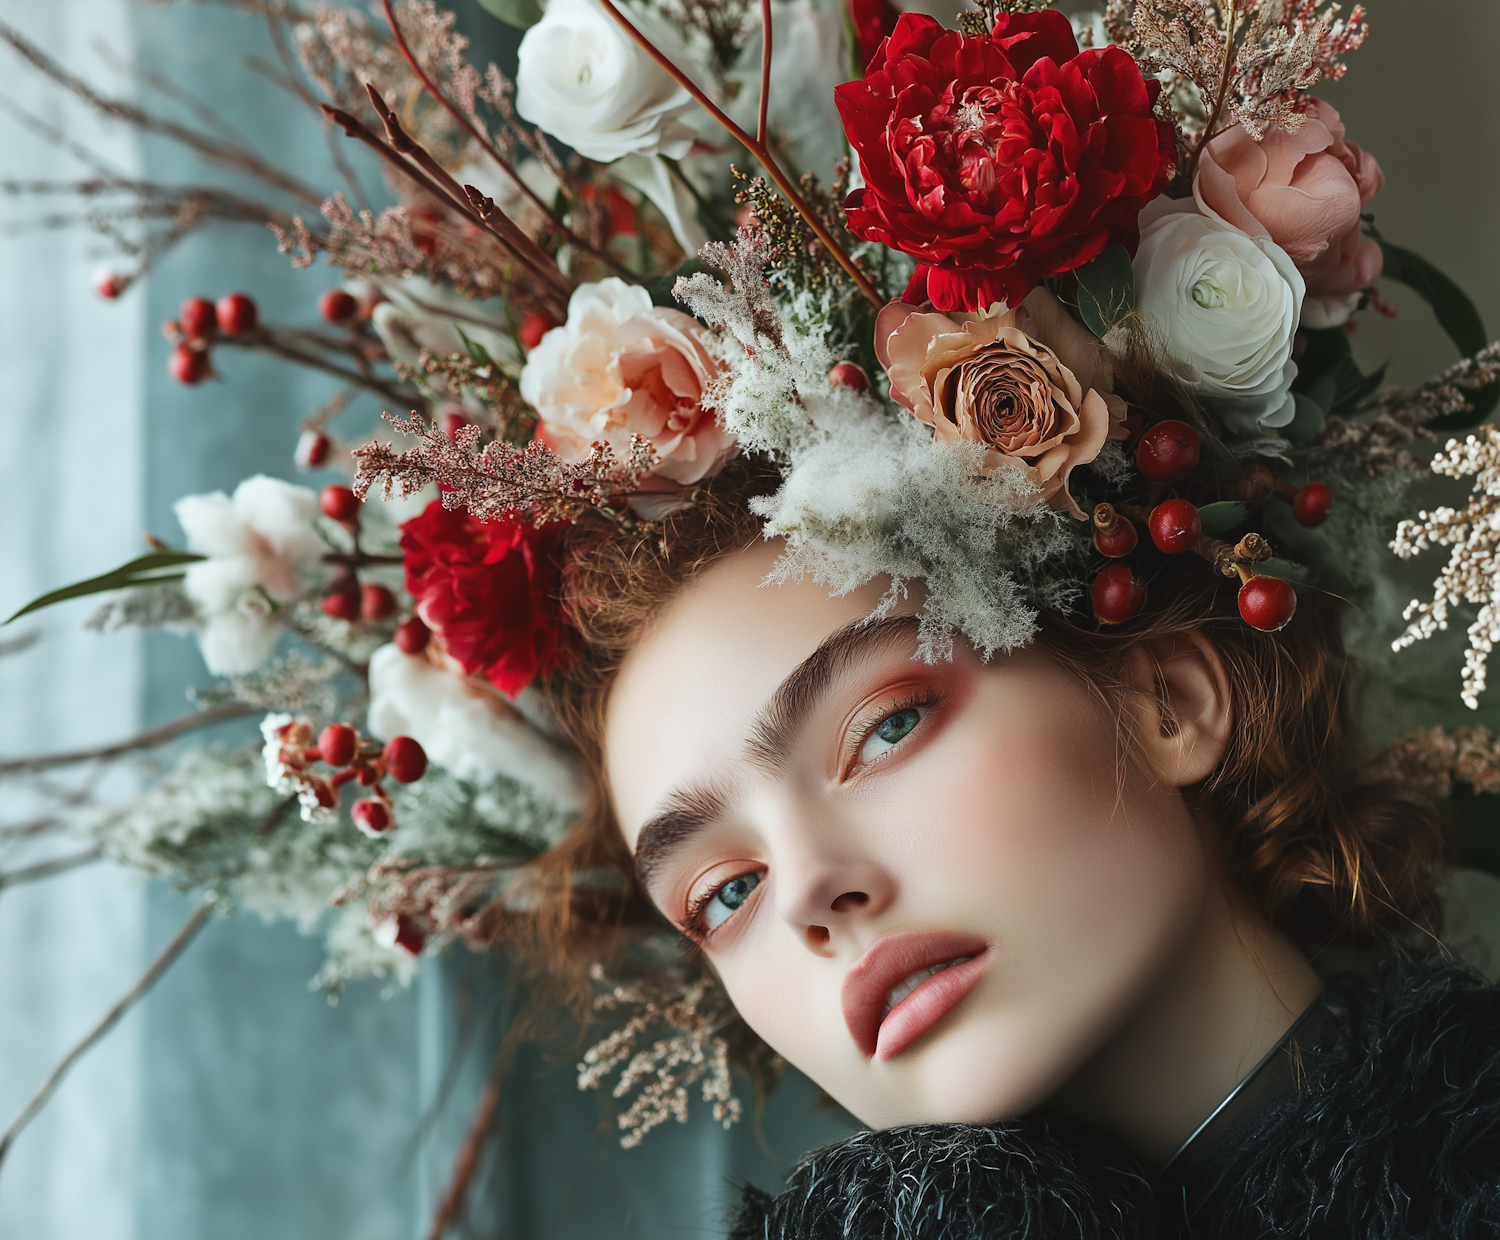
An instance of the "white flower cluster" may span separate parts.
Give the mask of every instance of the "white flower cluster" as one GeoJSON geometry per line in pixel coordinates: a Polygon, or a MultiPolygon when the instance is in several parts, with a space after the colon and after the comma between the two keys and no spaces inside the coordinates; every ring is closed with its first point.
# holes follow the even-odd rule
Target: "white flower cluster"
{"type": "Polygon", "coordinates": [[[965,442],[939,444],[912,418],[891,416],[876,399],[828,382],[835,358],[820,335],[797,324],[818,316],[781,315],[764,280],[763,255],[744,239],[733,247],[710,246],[703,256],[730,276],[730,288],[704,274],[678,280],[676,294],[699,318],[723,331],[729,376],[713,399],[725,425],[748,450],[769,452],[782,462],[783,485],[774,495],[753,504],[769,536],[786,537],[788,546],[773,579],[793,579],[804,573],[841,595],[885,574],[893,581],[881,609],[895,605],[913,579],[924,583],[919,649],[926,659],[946,657],[956,629],[987,655],[1024,646],[1035,633],[1038,606],[1062,606],[1070,584],[1058,561],[1075,543],[1064,518],[1046,507],[1036,486],[1018,467],[983,477],[984,445],[965,442]],[[1048,560],[1046,576],[1033,571],[1048,560]]]}

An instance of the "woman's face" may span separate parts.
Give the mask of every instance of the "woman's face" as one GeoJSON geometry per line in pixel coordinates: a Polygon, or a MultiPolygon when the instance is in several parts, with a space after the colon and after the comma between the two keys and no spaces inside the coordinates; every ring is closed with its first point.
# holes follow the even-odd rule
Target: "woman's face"
{"type": "Polygon", "coordinates": [[[618,817],[653,901],[702,946],[748,1025],[862,1121],[876,1128],[923,1122],[987,1122],[1023,1113],[1055,1092],[1127,1019],[1182,949],[1203,907],[1210,869],[1198,832],[1178,791],[1128,759],[1122,772],[1116,725],[1089,690],[1037,646],[984,663],[961,641],[951,662],[917,661],[915,608],[862,627],[882,592],[879,584],[837,600],[810,582],[761,588],[779,546],[762,543],[714,566],[676,597],[623,666],[609,703],[605,740],[607,769],[618,817]]]}

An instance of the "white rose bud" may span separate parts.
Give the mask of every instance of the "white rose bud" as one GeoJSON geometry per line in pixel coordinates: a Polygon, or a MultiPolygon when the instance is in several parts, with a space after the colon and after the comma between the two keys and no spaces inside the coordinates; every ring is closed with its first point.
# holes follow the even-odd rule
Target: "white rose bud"
{"type": "Polygon", "coordinates": [[[1214,406],[1231,430],[1247,435],[1288,425],[1296,410],[1288,389],[1298,370],[1290,355],[1306,285],[1289,256],[1267,237],[1253,238],[1227,224],[1193,213],[1174,213],[1145,225],[1134,264],[1139,308],[1151,324],[1172,365],[1189,388],[1214,406]]]}
{"type": "MultiPolygon", "coordinates": [[[[629,154],[661,154],[680,159],[691,146],[695,134],[677,119],[694,104],[690,96],[648,55],[595,0],[549,0],[543,19],[526,32],[519,46],[516,105],[518,114],[594,161],[611,162],[629,154]]],[[[639,27],[639,15],[630,15],[639,27]]]]}

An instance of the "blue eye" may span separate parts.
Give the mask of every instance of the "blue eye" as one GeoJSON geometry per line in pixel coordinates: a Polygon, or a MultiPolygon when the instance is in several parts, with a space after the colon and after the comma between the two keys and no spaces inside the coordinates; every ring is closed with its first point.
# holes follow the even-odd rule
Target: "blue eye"
{"type": "Polygon", "coordinates": [[[763,873],[751,872],[734,878],[716,890],[702,907],[701,917],[705,929],[712,930],[723,924],[746,902],[753,891],[761,882],[763,873]]]}
{"type": "Polygon", "coordinates": [[[914,730],[923,717],[926,707],[912,706],[895,712],[882,719],[868,736],[858,754],[860,762],[868,762],[893,748],[914,730]]]}

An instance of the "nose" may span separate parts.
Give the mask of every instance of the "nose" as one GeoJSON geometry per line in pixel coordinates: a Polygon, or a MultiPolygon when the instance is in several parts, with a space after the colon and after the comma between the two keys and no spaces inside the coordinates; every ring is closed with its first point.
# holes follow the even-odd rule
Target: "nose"
{"type": "Polygon", "coordinates": [[[888,909],[897,896],[898,885],[893,871],[841,832],[836,824],[803,819],[786,823],[771,862],[780,915],[814,953],[823,957],[835,955],[838,937],[888,909]]]}

